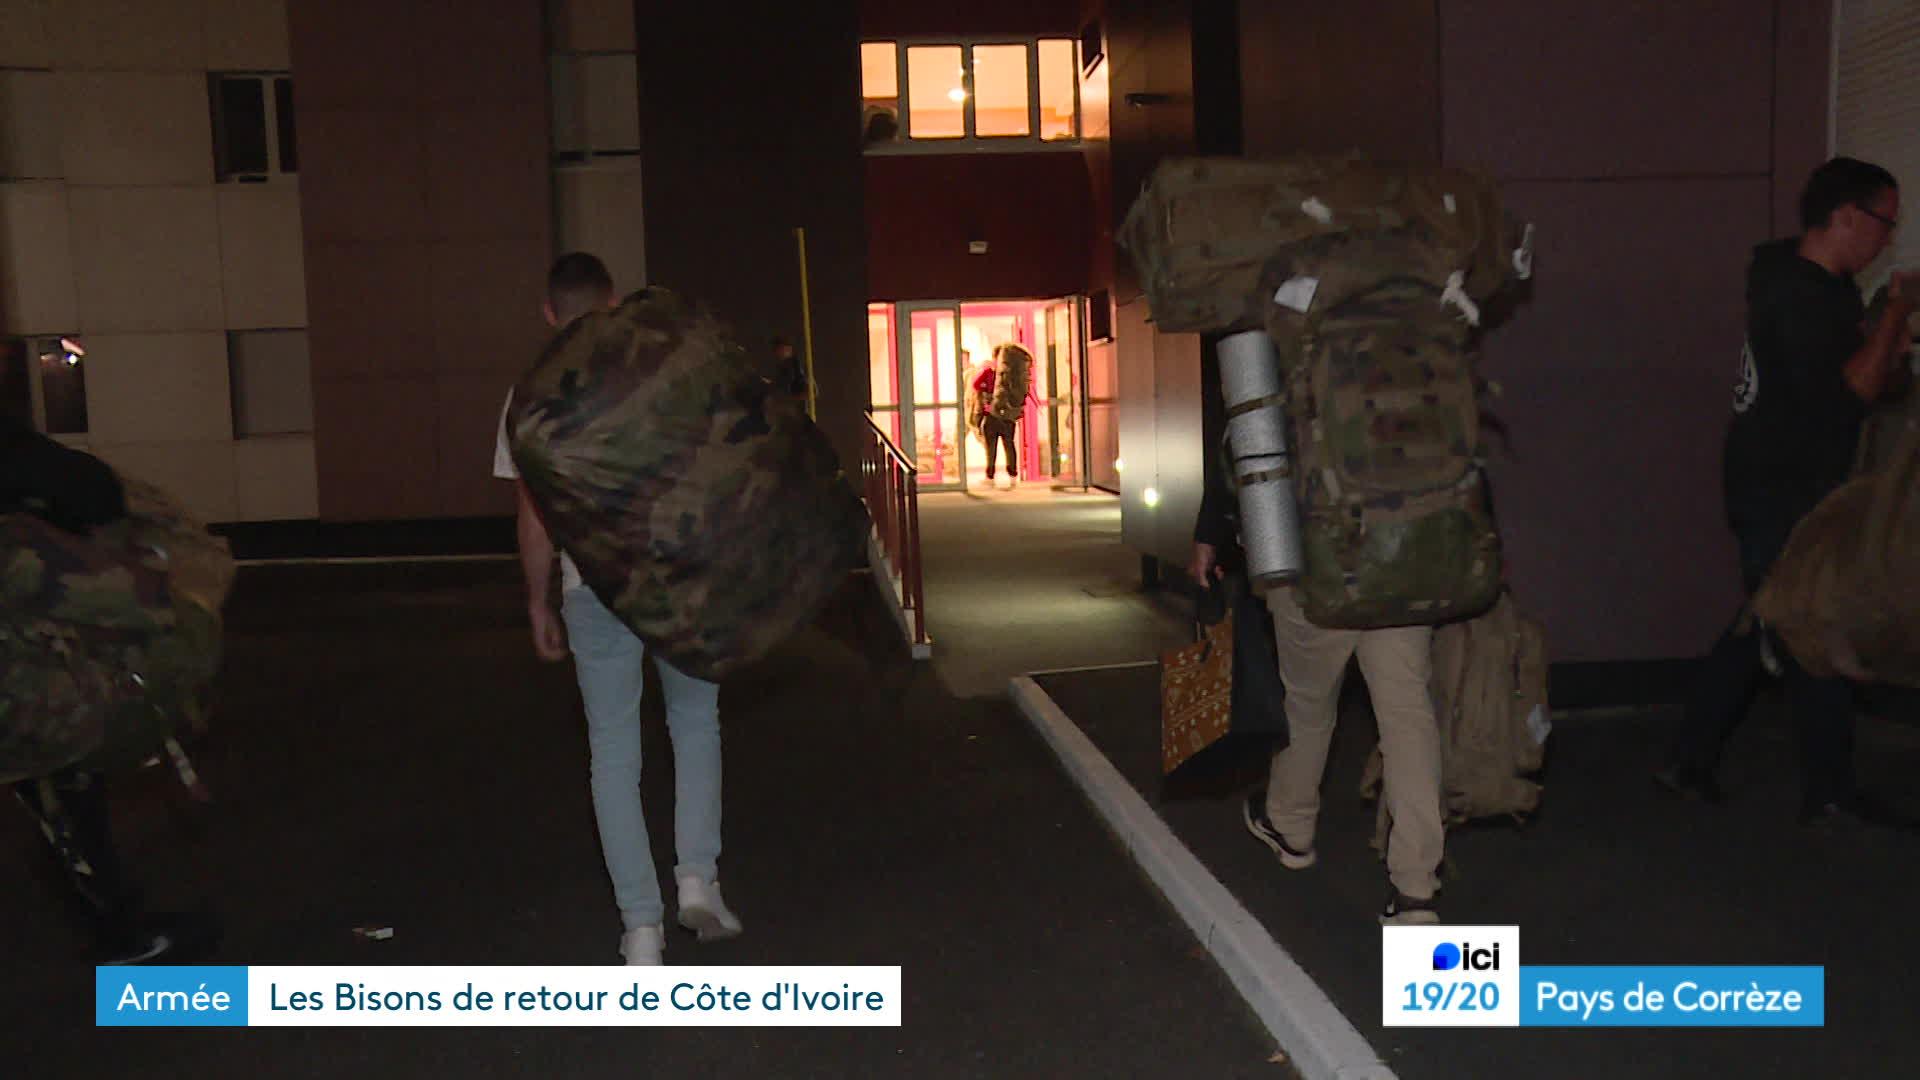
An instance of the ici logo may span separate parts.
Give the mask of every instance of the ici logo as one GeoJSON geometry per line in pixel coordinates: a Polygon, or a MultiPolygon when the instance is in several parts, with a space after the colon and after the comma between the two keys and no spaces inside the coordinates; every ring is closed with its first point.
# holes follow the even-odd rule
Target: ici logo
{"type": "Polygon", "coordinates": [[[1476,948],[1466,941],[1458,945],[1444,942],[1434,947],[1432,955],[1432,969],[1436,971],[1464,970],[1469,971],[1497,971],[1500,967],[1499,946],[1497,942],[1490,947],[1476,948]]]}

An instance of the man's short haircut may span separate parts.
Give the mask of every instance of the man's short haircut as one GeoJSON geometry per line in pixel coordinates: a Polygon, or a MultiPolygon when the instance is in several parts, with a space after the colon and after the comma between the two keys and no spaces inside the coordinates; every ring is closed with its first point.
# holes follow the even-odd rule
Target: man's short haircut
{"type": "Polygon", "coordinates": [[[1810,177],[1801,195],[1799,205],[1801,224],[1804,229],[1816,229],[1828,225],[1834,211],[1848,205],[1864,207],[1884,190],[1899,188],[1893,174],[1880,166],[1849,157],[1835,157],[1817,168],[1810,177]]]}
{"type": "Polygon", "coordinates": [[[594,255],[584,252],[571,252],[561,256],[552,264],[547,277],[547,295],[550,305],[557,311],[588,309],[604,304],[613,290],[613,281],[603,262],[594,255]]]}

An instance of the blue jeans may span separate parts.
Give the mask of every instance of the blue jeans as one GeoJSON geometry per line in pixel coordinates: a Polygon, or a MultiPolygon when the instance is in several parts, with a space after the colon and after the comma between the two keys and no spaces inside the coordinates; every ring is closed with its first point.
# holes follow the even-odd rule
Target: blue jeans
{"type": "MultiPolygon", "coordinates": [[[[604,858],[626,930],[662,923],[664,906],[643,812],[639,786],[642,764],[641,709],[645,645],[585,587],[566,591],[562,607],[588,724],[591,790],[604,858]]],[[[676,875],[695,875],[709,882],[716,880],[721,843],[721,753],[717,684],[688,677],[661,660],[658,665],[674,758],[676,875]]]]}

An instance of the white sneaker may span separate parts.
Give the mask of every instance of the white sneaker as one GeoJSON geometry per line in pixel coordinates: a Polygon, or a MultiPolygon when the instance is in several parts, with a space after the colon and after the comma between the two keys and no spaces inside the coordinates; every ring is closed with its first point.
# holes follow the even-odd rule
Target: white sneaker
{"type": "Polygon", "coordinates": [[[726,939],[740,934],[743,928],[741,922],[726,906],[722,898],[717,881],[709,882],[695,875],[677,875],[678,895],[678,922],[682,927],[695,931],[698,941],[703,943],[726,939]]]}
{"type": "Polygon", "coordinates": [[[1012,490],[1015,485],[1013,478],[1009,476],[1002,476],[995,479],[995,487],[999,490],[1012,490]]]}
{"type": "Polygon", "coordinates": [[[621,938],[620,951],[627,966],[661,966],[663,962],[664,932],[660,925],[639,927],[625,932],[621,938]]]}

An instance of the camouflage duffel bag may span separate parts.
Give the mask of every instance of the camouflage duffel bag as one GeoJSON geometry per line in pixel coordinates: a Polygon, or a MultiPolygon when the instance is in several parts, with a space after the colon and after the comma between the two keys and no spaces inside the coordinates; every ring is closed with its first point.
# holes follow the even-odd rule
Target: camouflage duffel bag
{"type": "Polygon", "coordinates": [[[1437,288],[1402,278],[1320,312],[1301,326],[1288,314],[1276,317],[1277,339],[1292,337],[1279,352],[1296,357],[1287,370],[1287,410],[1306,567],[1295,589],[1305,616],[1320,626],[1355,629],[1435,623],[1476,615],[1494,604],[1500,585],[1500,548],[1477,455],[1479,418],[1466,325],[1441,308],[1437,288]]]}
{"type": "Polygon", "coordinates": [[[219,667],[223,632],[221,612],[235,574],[228,548],[156,487],[121,475],[128,516],[83,535],[68,532],[25,512],[0,517],[0,781],[39,775],[69,765],[107,769],[145,759],[181,724],[201,721],[204,695],[219,667]]]}
{"type": "Polygon", "coordinates": [[[563,330],[515,387],[507,421],[511,454],[554,542],[574,559],[587,586],[658,655],[686,674],[711,681],[759,658],[813,616],[863,556],[870,523],[829,442],[798,406],[771,397],[759,373],[722,324],[706,310],[666,290],[651,287],[628,297],[616,310],[586,314],[563,330]]]}
{"type": "MultiPolygon", "coordinates": [[[[1321,236],[1378,232],[1414,232],[1444,266],[1441,283],[1455,270],[1487,297],[1498,291],[1509,278],[1531,273],[1530,231],[1502,211],[1494,187],[1486,177],[1463,170],[1369,162],[1352,156],[1301,155],[1282,159],[1176,158],[1162,160],[1129,211],[1117,238],[1132,257],[1158,329],[1169,332],[1237,331],[1262,327],[1271,290],[1260,289],[1263,267],[1291,247],[1321,236]]],[[[1362,267],[1362,272],[1384,274],[1394,269],[1362,267]]]]}
{"type": "Polygon", "coordinates": [[[174,624],[175,615],[164,572],[126,547],[67,532],[29,513],[0,515],[0,782],[41,775],[97,754],[108,744],[142,736],[125,725],[144,730],[145,687],[141,670],[147,644],[174,624]]]}
{"type": "Polygon", "coordinates": [[[1854,680],[1920,687],[1920,428],[1909,428],[1876,471],[1854,478],[1830,494],[1796,525],[1753,602],[1753,611],[1779,634],[1801,666],[1818,677],[1840,675],[1854,680]]]}

